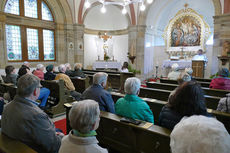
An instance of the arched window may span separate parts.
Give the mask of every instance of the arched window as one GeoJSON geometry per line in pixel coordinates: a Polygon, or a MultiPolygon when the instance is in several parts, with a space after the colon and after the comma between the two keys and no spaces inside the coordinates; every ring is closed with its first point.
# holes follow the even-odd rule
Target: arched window
{"type": "Polygon", "coordinates": [[[17,20],[6,23],[5,29],[6,33],[6,43],[7,55],[8,61],[53,61],[56,59],[55,48],[55,30],[54,32],[55,26],[53,16],[49,8],[46,3],[42,0],[8,0],[6,4],[4,9],[5,13],[11,14],[17,17],[23,21],[22,23],[17,23],[17,20]]]}

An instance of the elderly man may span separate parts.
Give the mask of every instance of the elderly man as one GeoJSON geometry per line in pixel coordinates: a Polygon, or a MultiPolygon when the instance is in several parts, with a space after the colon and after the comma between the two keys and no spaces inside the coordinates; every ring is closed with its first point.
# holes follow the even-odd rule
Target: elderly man
{"type": "Polygon", "coordinates": [[[205,67],[207,65],[208,61],[208,59],[205,54],[202,53],[204,53],[202,49],[200,49],[197,51],[197,55],[195,55],[192,59],[192,60],[197,61],[204,61],[205,63],[205,67]]]}
{"type": "Polygon", "coordinates": [[[115,108],[117,114],[123,116],[134,119],[137,119],[149,122],[154,123],[153,116],[153,114],[149,107],[147,103],[140,98],[138,96],[140,89],[141,83],[139,79],[135,77],[132,77],[127,79],[124,86],[126,95],[125,96],[124,98],[120,98],[116,103],[115,108]]]}
{"type": "Polygon", "coordinates": [[[75,88],[71,80],[68,75],[65,74],[66,70],[66,66],[63,64],[61,64],[58,68],[58,69],[60,73],[56,75],[55,80],[59,80],[62,79],[64,81],[65,85],[65,86],[69,91],[70,89],[70,92],[71,96],[75,98],[76,100],[80,100],[80,98],[81,94],[75,91],[75,88]]]}
{"type": "Polygon", "coordinates": [[[98,128],[100,119],[99,115],[100,113],[99,107],[98,103],[93,100],[84,100],[74,104],[70,111],[69,116],[70,124],[73,129],[69,134],[69,135],[64,137],[62,141],[59,153],[108,153],[108,151],[107,150],[102,148],[97,144],[98,142],[95,136],[96,136],[96,131],[94,131],[98,128]]]}
{"type": "Polygon", "coordinates": [[[101,72],[99,72],[93,75],[93,85],[86,89],[83,93],[81,98],[84,99],[91,99],[96,101],[100,104],[99,105],[100,110],[109,112],[114,113],[115,113],[114,104],[114,102],[112,98],[110,93],[104,89],[106,86],[108,74],[101,72]]]}
{"type": "Polygon", "coordinates": [[[74,71],[71,71],[73,72],[69,75],[72,77],[78,77],[85,78],[86,77],[84,73],[83,73],[81,69],[82,69],[82,64],[80,63],[76,63],[74,66],[74,71]]]}
{"type": "Polygon", "coordinates": [[[25,74],[25,75],[21,77],[18,81],[17,88],[17,94],[14,99],[14,100],[5,106],[2,117],[2,132],[11,138],[18,140],[24,143],[29,146],[36,151],[40,153],[57,153],[59,149],[61,142],[61,137],[57,135],[55,129],[54,125],[46,113],[43,112],[37,105],[36,101],[40,93],[40,82],[39,78],[33,75],[29,74],[25,74]]]}
{"type": "Polygon", "coordinates": [[[66,69],[65,74],[69,76],[72,74],[71,66],[70,63],[66,63],[65,65],[66,69]]]}
{"type": "Polygon", "coordinates": [[[223,124],[214,118],[212,118],[208,117],[195,115],[188,118],[183,118],[175,127],[172,132],[170,136],[170,145],[172,153],[229,153],[230,147],[230,136],[225,128],[223,124]]]}

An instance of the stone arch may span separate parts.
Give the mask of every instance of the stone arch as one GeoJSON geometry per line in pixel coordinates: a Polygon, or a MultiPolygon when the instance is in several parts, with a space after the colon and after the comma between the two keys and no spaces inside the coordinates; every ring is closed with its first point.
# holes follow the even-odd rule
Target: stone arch
{"type": "MultiPolygon", "coordinates": [[[[65,1],[55,0],[57,1],[44,0],[48,6],[51,10],[51,11],[53,14],[55,20],[54,22],[58,23],[62,23],[73,24],[73,20],[72,13],[71,14],[69,6],[66,0],[65,1]]],[[[7,1],[8,0],[2,0],[0,3],[0,11],[4,12],[4,8],[7,1]]]]}

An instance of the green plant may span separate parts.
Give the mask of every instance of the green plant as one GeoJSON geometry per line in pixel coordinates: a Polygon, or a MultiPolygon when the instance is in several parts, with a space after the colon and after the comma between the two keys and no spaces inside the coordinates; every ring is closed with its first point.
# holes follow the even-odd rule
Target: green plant
{"type": "Polygon", "coordinates": [[[110,58],[107,54],[104,58],[105,61],[108,61],[110,58]]]}
{"type": "Polygon", "coordinates": [[[141,74],[141,71],[139,70],[137,70],[131,67],[131,65],[128,65],[128,68],[129,72],[133,72],[135,74],[141,74]]]}

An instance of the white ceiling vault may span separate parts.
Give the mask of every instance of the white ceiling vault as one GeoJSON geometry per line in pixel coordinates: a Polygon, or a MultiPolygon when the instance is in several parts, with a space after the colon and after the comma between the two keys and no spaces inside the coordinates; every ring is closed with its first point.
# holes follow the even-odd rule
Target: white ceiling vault
{"type": "MultiPolygon", "coordinates": [[[[217,1],[223,3],[224,0],[164,0],[153,0],[153,4],[146,4],[146,10],[143,21],[145,22],[139,22],[143,17],[139,13],[140,11],[137,3],[134,4],[134,16],[137,24],[145,24],[159,30],[163,30],[168,23],[171,18],[174,17],[177,12],[181,9],[183,9],[185,3],[188,3],[190,8],[194,9],[196,11],[200,14],[203,15],[204,19],[209,25],[212,30],[213,26],[213,17],[215,14],[215,7],[212,1],[217,1]]],[[[73,20],[75,23],[79,23],[79,12],[83,20],[80,24],[84,24],[86,28],[100,30],[118,30],[125,29],[132,24],[132,19],[130,11],[130,7],[126,6],[128,16],[121,13],[122,7],[111,5],[106,6],[107,10],[105,14],[100,13],[101,5],[93,5],[91,4],[99,3],[98,0],[88,0],[92,6],[87,10],[82,2],[87,0],[66,0],[69,4],[71,11],[73,15],[73,20]]],[[[112,1],[121,2],[124,0],[109,0],[112,1]]]]}

